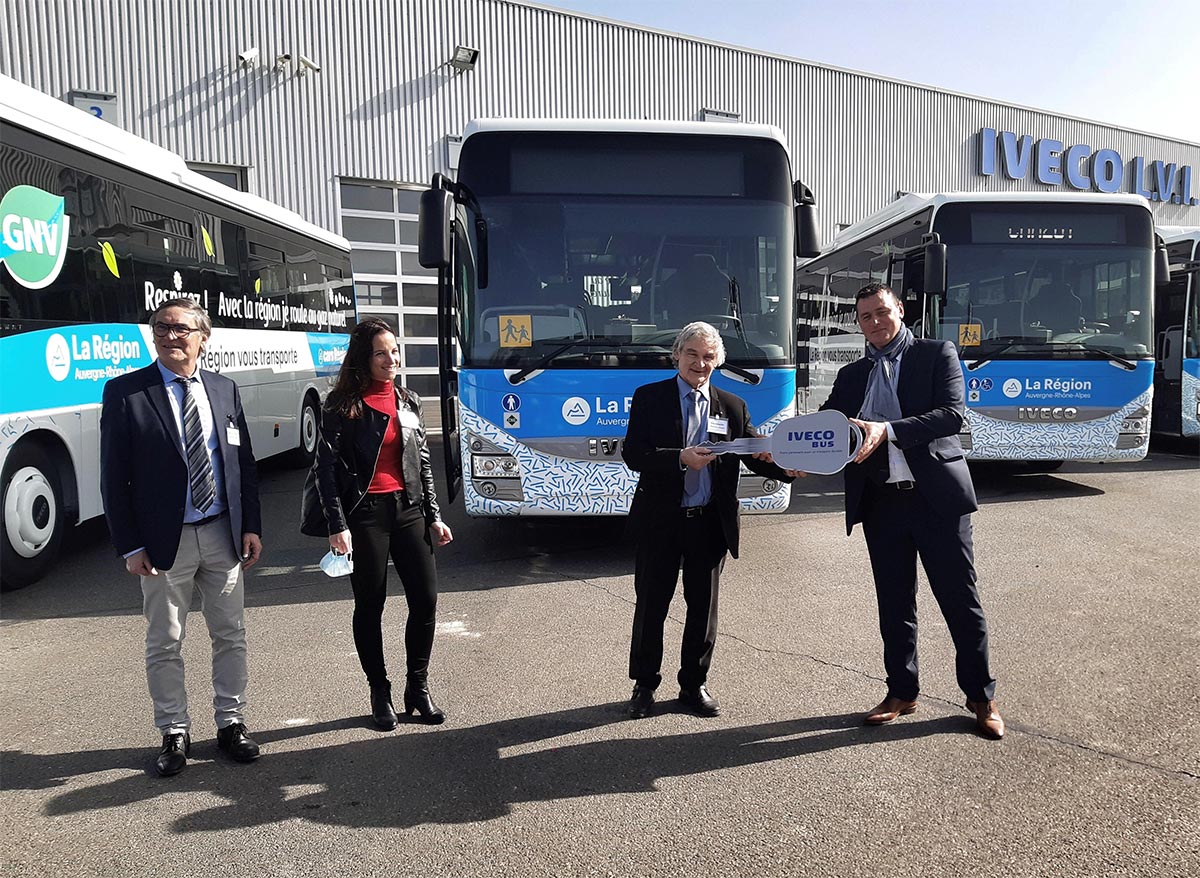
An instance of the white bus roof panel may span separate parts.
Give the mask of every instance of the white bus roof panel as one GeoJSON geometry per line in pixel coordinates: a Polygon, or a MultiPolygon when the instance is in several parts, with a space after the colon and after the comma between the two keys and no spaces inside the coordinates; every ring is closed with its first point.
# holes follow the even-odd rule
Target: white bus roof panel
{"type": "Polygon", "coordinates": [[[350,246],[346,239],[307,221],[298,214],[257,196],[228,187],[189,169],[179,155],[0,73],[0,118],[85,152],[134,170],[179,188],[236,208],[349,252],[350,246]]]}
{"type": "Polygon", "coordinates": [[[1046,192],[973,192],[922,193],[906,193],[880,210],[839,232],[816,259],[821,258],[894,222],[932,207],[935,211],[946,203],[1007,203],[1120,204],[1138,206],[1151,211],[1150,203],[1141,195],[1121,193],[1046,192]]]}
{"type": "Polygon", "coordinates": [[[714,122],[614,119],[482,118],[470,121],[464,130],[463,143],[474,134],[488,132],[570,132],[701,135],[706,136],[733,136],[775,140],[787,150],[787,144],[781,129],[772,125],[737,122],[714,122]]]}
{"type": "Polygon", "coordinates": [[[1183,226],[1161,225],[1156,227],[1156,232],[1163,238],[1165,243],[1173,243],[1184,240],[1197,240],[1200,236],[1200,226],[1183,226]]]}

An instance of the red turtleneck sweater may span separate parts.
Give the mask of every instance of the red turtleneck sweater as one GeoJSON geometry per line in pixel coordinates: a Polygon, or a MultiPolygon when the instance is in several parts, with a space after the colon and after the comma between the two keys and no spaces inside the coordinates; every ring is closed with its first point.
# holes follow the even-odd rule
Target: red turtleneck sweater
{"type": "Polygon", "coordinates": [[[372,381],[363,398],[364,403],[389,417],[388,424],[373,476],[368,488],[368,493],[391,493],[404,488],[401,457],[402,447],[394,383],[386,381],[372,381]]]}

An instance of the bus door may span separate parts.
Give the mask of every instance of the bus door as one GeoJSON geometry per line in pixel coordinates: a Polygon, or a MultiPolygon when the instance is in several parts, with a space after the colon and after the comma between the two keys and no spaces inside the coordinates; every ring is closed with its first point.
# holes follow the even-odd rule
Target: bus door
{"type": "Polygon", "coordinates": [[[1187,333],[1186,320],[1189,310],[1195,266],[1188,262],[1192,245],[1190,241],[1173,244],[1168,248],[1172,270],[1170,282],[1155,288],[1156,337],[1155,342],[1154,405],[1152,411],[1153,432],[1179,435],[1182,430],[1183,365],[1187,333]]]}

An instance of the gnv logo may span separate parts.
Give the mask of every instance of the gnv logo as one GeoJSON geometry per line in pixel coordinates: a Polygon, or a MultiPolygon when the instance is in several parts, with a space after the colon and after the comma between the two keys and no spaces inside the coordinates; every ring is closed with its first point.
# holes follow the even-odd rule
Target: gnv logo
{"type": "Polygon", "coordinates": [[[71,358],[68,343],[61,334],[53,333],[47,341],[46,352],[46,362],[49,373],[54,380],[60,382],[66,379],[70,372],[71,358]]]}
{"type": "Polygon", "coordinates": [[[1019,379],[1013,378],[1009,378],[1003,385],[1002,390],[1006,397],[1011,398],[1015,398],[1021,395],[1022,391],[1022,385],[1019,379]]]}
{"type": "Polygon", "coordinates": [[[33,186],[19,185],[8,190],[0,201],[0,261],[5,264],[11,276],[24,287],[31,289],[43,289],[57,278],[67,252],[71,217],[65,213],[65,199],[33,186]]]}
{"type": "Polygon", "coordinates": [[[562,408],[562,418],[570,424],[577,426],[585,423],[591,418],[591,408],[588,402],[580,397],[571,397],[564,402],[562,408]]]}

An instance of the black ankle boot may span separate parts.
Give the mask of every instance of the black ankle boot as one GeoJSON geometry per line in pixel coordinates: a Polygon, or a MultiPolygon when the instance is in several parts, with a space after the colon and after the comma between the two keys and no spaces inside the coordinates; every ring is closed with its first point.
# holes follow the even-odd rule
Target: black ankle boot
{"type": "Polygon", "coordinates": [[[427,686],[420,684],[409,683],[406,687],[404,694],[405,715],[412,715],[414,711],[420,715],[421,721],[428,724],[442,724],[445,719],[445,714],[432,701],[427,686]]]}
{"type": "Polygon", "coordinates": [[[371,698],[372,720],[379,729],[389,731],[395,729],[398,723],[398,718],[391,701],[391,687],[389,683],[371,685],[371,698]]]}

